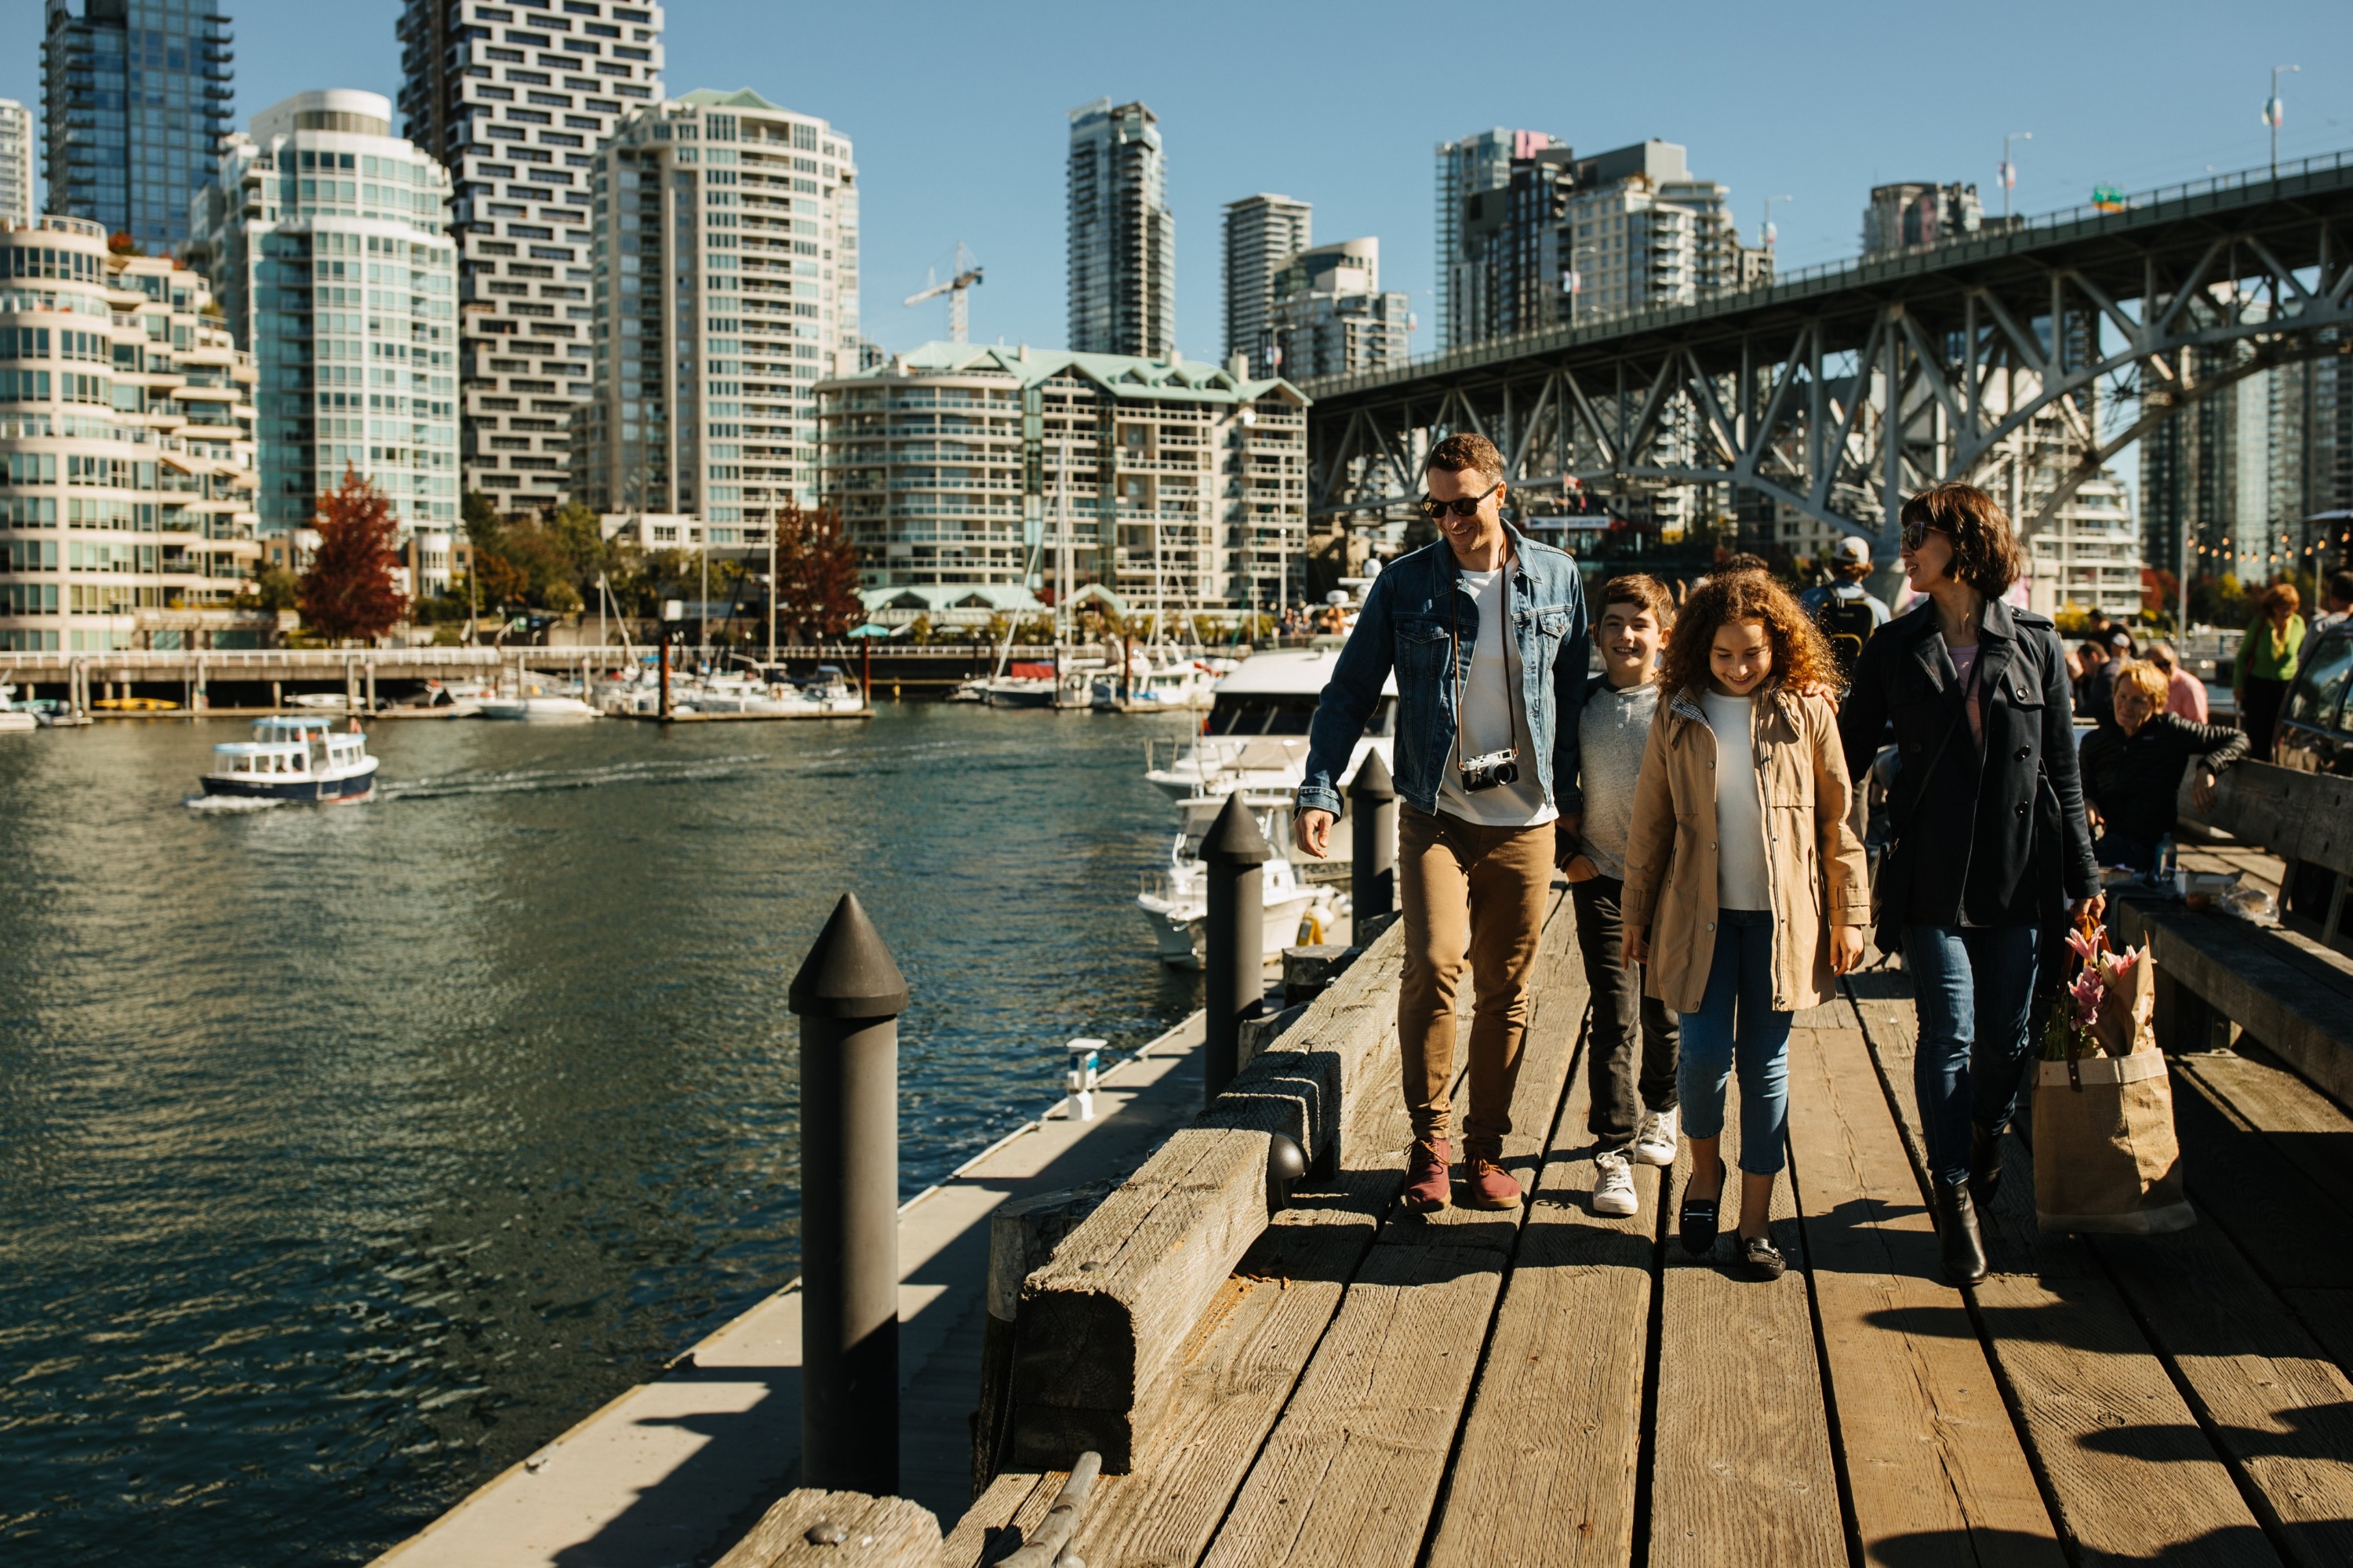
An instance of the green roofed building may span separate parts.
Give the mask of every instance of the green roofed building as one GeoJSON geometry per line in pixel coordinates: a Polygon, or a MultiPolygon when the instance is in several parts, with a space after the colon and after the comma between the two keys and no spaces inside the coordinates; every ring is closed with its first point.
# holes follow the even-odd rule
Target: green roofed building
{"type": "Polygon", "coordinates": [[[1052,591],[1100,584],[1138,612],[1280,609],[1301,599],[1306,530],[1305,396],[1283,379],[1250,378],[1240,365],[934,342],[869,371],[818,385],[824,499],[839,508],[858,546],[863,583],[870,588],[971,584],[1052,591]]]}

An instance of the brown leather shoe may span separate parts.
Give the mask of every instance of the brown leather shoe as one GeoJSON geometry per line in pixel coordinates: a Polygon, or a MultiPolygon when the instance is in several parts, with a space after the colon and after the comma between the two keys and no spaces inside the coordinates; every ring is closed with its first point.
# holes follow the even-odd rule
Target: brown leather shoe
{"type": "Polygon", "coordinates": [[[1409,1151],[1407,1181],[1403,1195],[1404,1207],[1412,1212],[1430,1213],[1447,1207],[1451,1198],[1450,1165],[1451,1147],[1444,1138],[1416,1141],[1409,1151]]]}
{"type": "Polygon", "coordinates": [[[1485,1210],[1512,1210],[1522,1206],[1525,1196],[1517,1181],[1492,1159],[1482,1154],[1466,1150],[1464,1206],[1485,1210]]]}

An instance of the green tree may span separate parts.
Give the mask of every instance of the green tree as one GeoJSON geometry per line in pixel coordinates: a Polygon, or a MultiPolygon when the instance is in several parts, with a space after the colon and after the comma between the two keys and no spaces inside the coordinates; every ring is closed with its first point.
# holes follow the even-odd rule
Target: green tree
{"type": "Polygon", "coordinates": [[[294,573],[283,567],[272,565],[262,567],[255,576],[256,607],[264,611],[276,612],[297,608],[299,587],[299,580],[294,573]]]}

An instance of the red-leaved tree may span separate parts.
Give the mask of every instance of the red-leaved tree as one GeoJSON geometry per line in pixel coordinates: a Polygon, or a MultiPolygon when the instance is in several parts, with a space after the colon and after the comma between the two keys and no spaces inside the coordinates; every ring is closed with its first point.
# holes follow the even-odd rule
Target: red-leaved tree
{"type": "Polygon", "coordinates": [[[776,514],[776,602],[780,630],[796,642],[837,639],[865,620],[854,546],[838,511],[828,506],[807,513],[789,503],[776,514]]]}
{"type": "Polygon", "coordinates": [[[298,583],[297,602],[306,630],[330,640],[372,640],[389,631],[406,612],[406,600],[395,583],[396,526],[387,499],[349,466],[339,487],[321,496],[314,522],[321,541],[298,583]]]}

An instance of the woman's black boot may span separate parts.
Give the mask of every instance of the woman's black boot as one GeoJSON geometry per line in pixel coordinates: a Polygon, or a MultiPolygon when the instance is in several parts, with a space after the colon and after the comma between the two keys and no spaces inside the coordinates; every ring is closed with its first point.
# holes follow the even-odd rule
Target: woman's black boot
{"type": "Polygon", "coordinates": [[[1966,1183],[1949,1183],[1940,1179],[1935,1184],[1935,1206],[1943,1271],[1948,1282],[1957,1287],[1980,1283],[1987,1276],[1988,1266],[1974,1205],[1966,1183]]]}
{"type": "Polygon", "coordinates": [[[1990,1209],[1998,1194],[2003,1175],[2002,1134],[1999,1131],[1991,1132],[1971,1122],[1968,1189],[1978,1209],[1990,1209]]]}

